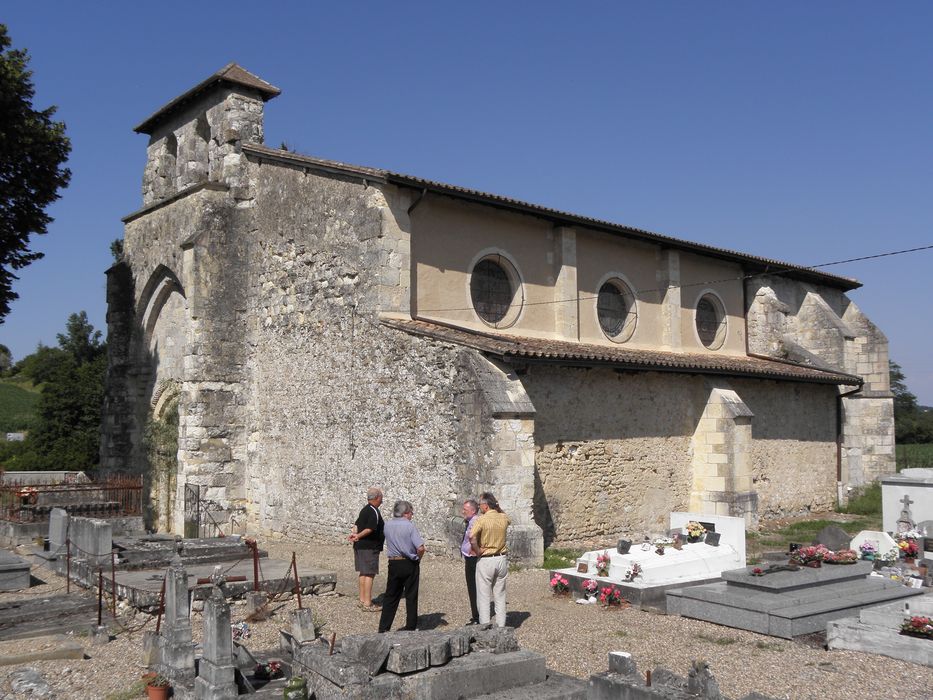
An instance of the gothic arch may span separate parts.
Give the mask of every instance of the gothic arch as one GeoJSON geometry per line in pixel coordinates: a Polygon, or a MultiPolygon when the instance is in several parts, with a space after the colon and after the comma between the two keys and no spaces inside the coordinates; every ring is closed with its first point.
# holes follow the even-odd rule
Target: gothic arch
{"type": "Polygon", "coordinates": [[[184,289],[174,272],[164,265],[159,264],[153,272],[143,290],[136,310],[137,326],[143,330],[144,346],[148,345],[149,340],[163,306],[173,292],[177,292],[187,302],[184,289]]]}

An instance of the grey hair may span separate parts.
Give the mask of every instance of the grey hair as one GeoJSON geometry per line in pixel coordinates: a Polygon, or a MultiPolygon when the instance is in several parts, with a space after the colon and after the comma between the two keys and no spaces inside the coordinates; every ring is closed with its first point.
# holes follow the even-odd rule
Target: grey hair
{"type": "Polygon", "coordinates": [[[470,505],[474,513],[477,513],[479,510],[479,506],[477,500],[471,497],[463,500],[463,505],[470,505]]]}
{"type": "Polygon", "coordinates": [[[377,487],[370,487],[366,493],[367,500],[370,501],[375,499],[383,495],[382,490],[377,487]]]}
{"type": "Polygon", "coordinates": [[[413,507],[411,503],[407,501],[403,500],[399,500],[395,502],[393,509],[393,517],[397,518],[403,516],[408,513],[413,512],[413,507]]]}

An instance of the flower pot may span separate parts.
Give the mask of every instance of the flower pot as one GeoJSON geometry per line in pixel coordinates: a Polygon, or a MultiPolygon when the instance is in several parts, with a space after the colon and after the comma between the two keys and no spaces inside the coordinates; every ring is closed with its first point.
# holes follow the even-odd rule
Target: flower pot
{"type": "Polygon", "coordinates": [[[147,685],[146,690],[149,700],[168,700],[171,686],[157,686],[147,685]]]}
{"type": "Polygon", "coordinates": [[[875,559],[875,554],[872,553],[862,554],[863,559],[869,561],[874,561],[875,559]]]}
{"type": "Polygon", "coordinates": [[[686,539],[687,543],[696,543],[700,541],[701,540],[701,536],[690,536],[688,535],[686,539]]]}

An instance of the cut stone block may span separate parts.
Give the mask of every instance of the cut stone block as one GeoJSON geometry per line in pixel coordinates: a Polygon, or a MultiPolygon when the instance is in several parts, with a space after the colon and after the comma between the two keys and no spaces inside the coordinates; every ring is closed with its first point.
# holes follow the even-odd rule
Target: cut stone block
{"type": "Polygon", "coordinates": [[[402,686],[409,697],[427,700],[447,700],[451,698],[467,698],[496,693],[496,697],[509,697],[501,694],[514,688],[521,688],[544,682],[547,678],[545,656],[526,650],[520,650],[501,654],[475,653],[453,659],[446,666],[429,668],[420,673],[402,677],[402,686]]]}
{"type": "Polygon", "coordinates": [[[298,647],[294,657],[295,663],[314,673],[319,675],[331,683],[341,688],[353,685],[360,685],[368,682],[370,675],[365,666],[349,659],[342,654],[329,655],[327,646],[322,644],[305,644],[298,647]]]}
{"type": "Polygon", "coordinates": [[[386,667],[388,671],[398,674],[404,674],[427,669],[430,665],[430,655],[428,645],[419,639],[408,642],[393,641],[388,657],[386,667]]]}
{"type": "Polygon", "coordinates": [[[516,638],[514,629],[510,627],[494,627],[485,629],[480,628],[473,635],[473,642],[471,646],[471,651],[492,651],[495,653],[505,653],[517,650],[519,646],[516,638]]]}
{"type": "Polygon", "coordinates": [[[299,644],[313,642],[317,637],[314,624],[312,611],[307,608],[291,611],[290,615],[291,627],[290,625],[291,634],[299,644]]]}
{"type": "Polygon", "coordinates": [[[342,655],[364,666],[371,676],[375,676],[385,664],[390,653],[391,643],[385,634],[374,634],[372,635],[356,635],[344,637],[340,644],[340,650],[342,655]]]}

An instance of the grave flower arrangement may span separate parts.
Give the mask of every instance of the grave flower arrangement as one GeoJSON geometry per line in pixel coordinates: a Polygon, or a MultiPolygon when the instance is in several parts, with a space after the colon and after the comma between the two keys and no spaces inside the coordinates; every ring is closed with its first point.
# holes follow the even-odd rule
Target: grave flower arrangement
{"type": "Polygon", "coordinates": [[[894,547],[887,552],[880,555],[880,559],[884,564],[891,565],[898,559],[900,555],[900,551],[899,547],[894,547]]]}
{"type": "Polygon", "coordinates": [[[232,637],[233,641],[239,641],[247,639],[251,636],[249,625],[244,621],[231,624],[232,637]]]}
{"type": "Polygon", "coordinates": [[[686,526],[688,542],[695,542],[705,535],[707,529],[697,521],[689,521],[686,526]]]}
{"type": "Polygon", "coordinates": [[[752,576],[759,577],[764,576],[764,571],[759,567],[755,567],[751,570],[750,575],[752,576]]]}
{"type": "Polygon", "coordinates": [[[604,550],[601,554],[597,555],[596,562],[597,576],[606,577],[608,574],[610,563],[610,557],[607,551],[604,550]]]}
{"type": "Polygon", "coordinates": [[[918,556],[919,552],[919,546],[916,539],[906,536],[911,533],[904,533],[898,537],[897,544],[901,558],[914,558],[918,556]]]}
{"type": "Polygon", "coordinates": [[[900,630],[901,634],[912,636],[918,636],[933,639],[933,621],[930,617],[922,616],[913,616],[905,619],[901,626],[900,630]]]}
{"type": "Polygon", "coordinates": [[[868,560],[872,560],[878,555],[878,547],[873,542],[865,541],[859,547],[861,558],[868,560]]]}
{"type": "Polygon", "coordinates": [[[834,552],[830,551],[825,555],[824,560],[825,563],[836,564],[855,564],[859,557],[858,553],[850,549],[844,549],[834,552]]]}
{"type": "Polygon", "coordinates": [[[791,561],[798,564],[806,566],[819,566],[828,554],[832,553],[823,544],[817,544],[798,548],[791,554],[791,561]]]}
{"type": "Polygon", "coordinates": [[[658,537],[653,542],[655,549],[656,554],[663,555],[666,547],[673,545],[673,540],[668,537],[658,537]]]}
{"type": "Polygon", "coordinates": [[[604,607],[621,606],[625,600],[620,590],[616,588],[607,586],[600,590],[599,601],[604,607]]]}
{"type": "Polygon", "coordinates": [[[641,565],[636,562],[625,572],[624,578],[624,582],[630,582],[634,581],[637,577],[641,575],[642,571],[641,565]]]}
{"type": "Polygon", "coordinates": [[[258,664],[254,671],[254,677],[260,680],[271,680],[282,677],[283,675],[282,665],[280,661],[272,660],[264,664],[258,664]]]}
{"type": "Polygon", "coordinates": [[[550,581],[550,586],[553,593],[557,595],[566,594],[569,590],[569,580],[565,577],[555,572],[550,581]]]}
{"type": "Polygon", "coordinates": [[[582,583],[582,588],[586,597],[595,597],[598,592],[598,582],[594,579],[587,579],[582,583]]]}

